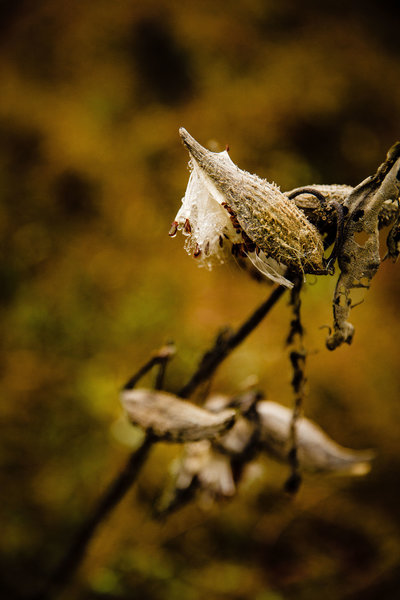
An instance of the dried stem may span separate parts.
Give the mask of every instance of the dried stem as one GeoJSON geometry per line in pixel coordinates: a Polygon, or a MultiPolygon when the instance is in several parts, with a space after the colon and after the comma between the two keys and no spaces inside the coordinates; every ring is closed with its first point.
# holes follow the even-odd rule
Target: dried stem
{"type": "Polygon", "coordinates": [[[162,389],[164,377],[167,363],[175,353],[175,348],[172,343],[168,343],[156,352],[125,384],[122,389],[125,390],[129,390],[133,389],[138,381],[155,366],[159,364],[159,367],[156,378],[155,389],[162,389]]]}
{"type": "Polygon", "coordinates": [[[131,454],[125,467],[112,482],[98,503],[97,507],[81,527],[67,552],[43,589],[32,600],[50,600],[66,586],[79,566],[84,556],[89,543],[100,525],[123,498],[138,476],[143,465],[154,442],[152,435],[146,434],[144,441],[135,452],[131,454]]]}
{"type": "Polygon", "coordinates": [[[294,391],[294,401],[292,417],[290,425],[290,441],[291,445],[288,456],[291,472],[285,484],[285,490],[291,493],[297,493],[302,480],[299,468],[297,433],[297,423],[302,411],[305,392],[306,379],[305,374],[306,352],[304,348],[303,339],[304,330],[301,321],[301,301],[300,294],[302,286],[302,281],[299,277],[295,282],[291,294],[291,302],[293,313],[289,334],[287,339],[287,343],[292,345],[292,349],[290,353],[290,359],[293,370],[292,386],[294,391]]]}
{"type": "MultiPolygon", "coordinates": [[[[125,466],[112,482],[109,487],[99,501],[94,511],[82,525],[70,547],[43,589],[38,593],[31,600],[48,600],[66,587],[82,561],[89,543],[100,525],[123,498],[137,478],[153,444],[156,440],[151,433],[147,433],[140,447],[130,455],[129,459],[125,466]]],[[[190,396],[200,384],[209,379],[221,363],[257,326],[273,307],[286,290],[284,286],[278,286],[272,292],[268,298],[239,328],[236,332],[219,335],[213,347],[205,353],[199,367],[189,381],[182,389],[178,395],[184,398],[190,396]]],[[[123,387],[123,390],[131,390],[143,376],[155,366],[160,365],[155,384],[156,389],[162,388],[165,371],[167,363],[176,351],[171,343],[162,348],[131,377],[123,387]]]]}
{"type": "MultiPolygon", "coordinates": [[[[111,483],[99,500],[93,512],[82,524],[66,553],[42,590],[34,596],[32,600],[50,600],[67,585],[82,561],[89,543],[100,525],[125,496],[137,478],[153,444],[156,440],[152,434],[147,432],[142,443],[130,456],[122,470],[111,483]]],[[[162,386],[167,363],[176,351],[171,343],[163,347],[129,379],[122,389],[131,390],[141,378],[156,365],[159,365],[155,384],[156,390],[162,386]]]]}
{"type": "Polygon", "coordinates": [[[283,286],[279,285],[272,292],[265,302],[262,303],[256,310],[239,328],[236,332],[225,331],[218,335],[213,347],[204,354],[196,371],[189,380],[178,393],[180,397],[185,398],[189,397],[197,388],[202,383],[210,378],[214,373],[218,367],[227,357],[260,323],[277,302],[287,289],[283,286]]]}

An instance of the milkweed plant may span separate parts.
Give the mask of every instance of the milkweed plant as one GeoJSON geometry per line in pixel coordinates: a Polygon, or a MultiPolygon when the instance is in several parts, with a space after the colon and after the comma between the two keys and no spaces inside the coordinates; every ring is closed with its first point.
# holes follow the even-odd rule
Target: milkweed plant
{"type": "Polygon", "coordinates": [[[354,327],[349,320],[353,305],[352,294],[356,288],[368,288],[382,261],[389,258],[395,261],[400,253],[400,142],[395,143],[375,173],[353,188],[347,185],[309,185],[284,192],[276,185],[241,169],[233,163],[227,150],[217,153],[203,147],[182,127],[179,132],[183,143],[189,154],[189,181],[180,207],[168,233],[173,237],[180,231],[185,238],[184,248],[201,266],[209,268],[235,260],[252,276],[272,281],[275,285],[267,299],[235,331],[227,329],[218,334],[212,346],[205,351],[196,369],[175,394],[163,391],[165,370],[175,352],[173,343],[162,347],[127,381],[121,392],[121,400],[128,422],[144,430],[143,440],[131,454],[122,471],[116,476],[78,532],[63,558],[35,599],[50,599],[67,584],[83,559],[87,547],[97,528],[123,497],[137,478],[152,446],[158,442],[182,443],[183,451],[179,461],[174,463],[173,475],[154,512],[156,517],[165,516],[199,496],[214,500],[231,497],[236,493],[246,466],[263,453],[290,466],[285,485],[287,493],[295,493],[301,484],[303,472],[312,471],[320,473],[343,472],[352,475],[363,475],[369,471],[373,455],[371,451],[344,448],[331,439],[317,424],[304,416],[306,353],[301,318],[301,293],[304,280],[308,273],[317,276],[335,275],[337,279],[332,304],[332,324],[325,344],[331,352],[343,344],[352,344],[354,327]],[[189,399],[202,384],[209,383],[217,368],[260,323],[287,290],[290,295],[292,314],[287,340],[292,371],[293,407],[289,408],[265,399],[263,391],[252,384],[232,395],[210,392],[210,385],[201,386],[208,391],[200,406],[189,399]],[[157,369],[154,389],[137,388],[139,380],[152,368],[157,369]],[[387,253],[381,261],[379,251],[379,234],[384,227],[390,229],[386,239],[387,253]]]}

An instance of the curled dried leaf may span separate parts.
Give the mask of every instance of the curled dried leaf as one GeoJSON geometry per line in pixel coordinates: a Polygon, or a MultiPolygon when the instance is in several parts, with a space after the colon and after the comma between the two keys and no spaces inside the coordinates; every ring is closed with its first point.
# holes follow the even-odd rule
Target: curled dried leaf
{"type": "MultiPolygon", "coordinates": [[[[331,351],[343,343],[351,343],[354,333],[354,327],[347,321],[352,305],[351,290],[355,288],[368,288],[379,267],[381,261],[379,251],[379,218],[383,207],[396,201],[400,193],[400,142],[390,149],[386,160],[379,168],[376,174],[359,184],[346,199],[343,206],[347,213],[338,260],[341,272],[336,287],[333,304],[334,320],[334,326],[333,333],[327,338],[327,346],[331,351]]],[[[396,254],[396,239],[388,251],[396,254]]],[[[394,228],[396,233],[397,220],[394,228]]]]}
{"type": "MultiPolygon", "coordinates": [[[[346,185],[334,185],[312,184],[294,189],[284,193],[288,198],[293,200],[296,205],[306,216],[309,221],[317,227],[318,231],[322,234],[327,234],[332,243],[337,226],[337,210],[335,206],[344,204],[348,197],[353,191],[353,187],[346,185]]],[[[385,200],[382,205],[378,219],[378,225],[379,229],[398,222],[399,218],[399,198],[385,200]]],[[[389,252],[391,258],[389,242],[388,240],[389,252]]]]}
{"type": "Polygon", "coordinates": [[[213,439],[232,427],[235,421],[235,412],[228,409],[218,413],[212,413],[189,402],[168,393],[146,389],[136,389],[121,392],[121,401],[131,423],[135,424],[152,433],[157,439],[180,443],[185,442],[213,439]]]}
{"type": "Polygon", "coordinates": [[[326,248],[333,243],[338,226],[338,207],[342,206],[353,189],[351,186],[343,185],[329,185],[314,184],[303,187],[296,188],[284,193],[305,215],[310,222],[318,229],[319,233],[325,235],[324,244],[326,248]]]}

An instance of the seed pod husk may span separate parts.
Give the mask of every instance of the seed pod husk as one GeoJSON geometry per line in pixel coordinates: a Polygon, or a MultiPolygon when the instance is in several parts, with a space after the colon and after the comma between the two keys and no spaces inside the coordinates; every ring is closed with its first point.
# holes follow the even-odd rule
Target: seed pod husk
{"type": "Polygon", "coordinates": [[[169,393],[146,389],[135,389],[121,392],[121,401],[131,423],[139,426],[154,435],[157,439],[180,443],[185,442],[213,439],[231,427],[235,420],[235,411],[228,409],[218,413],[212,413],[189,402],[181,399],[169,393]]]}
{"type": "MultiPolygon", "coordinates": [[[[370,463],[374,456],[373,452],[366,450],[357,451],[343,447],[335,442],[314,422],[301,416],[296,423],[296,433],[297,455],[300,467],[308,471],[333,472],[345,472],[352,475],[362,475],[370,471],[370,463]]],[[[265,451],[281,461],[288,462],[288,453],[290,449],[290,426],[292,418],[292,410],[274,402],[262,401],[257,406],[257,412],[260,418],[261,428],[260,441],[265,451]]]]}
{"type": "MultiPolygon", "coordinates": [[[[184,221],[190,213],[193,233],[198,238],[196,242],[200,250],[205,246],[205,240],[199,239],[202,228],[197,221],[208,218],[202,213],[216,211],[211,220],[215,222],[221,220],[221,235],[225,234],[230,241],[241,246],[236,252],[241,252],[249,257],[260,270],[273,280],[291,287],[291,282],[283,276],[286,268],[296,272],[320,274],[325,273],[322,239],[317,230],[307,219],[295,203],[286,197],[276,185],[240,169],[232,162],[227,152],[215,153],[204,148],[182,127],[180,133],[182,140],[190,155],[192,173],[184,200],[184,205],[176,218],[180,228],[184,228],[184,221]],[[223,207],[229,213],[223,224],[219,207],[223,207]],[[229,218],[233,228],[229,228],[229,218]]],[[[220,240],[216,230],[212,241],[208,240],[209,253],[220,240]]]]}

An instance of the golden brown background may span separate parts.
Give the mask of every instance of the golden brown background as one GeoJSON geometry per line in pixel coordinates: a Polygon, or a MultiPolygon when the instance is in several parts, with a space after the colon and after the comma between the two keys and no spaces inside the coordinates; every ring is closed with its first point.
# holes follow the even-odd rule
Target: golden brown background
{"type": "MultiPolygon", "coordinates": [[[[1,325],[1,482],[0,589],[2,598],[13,598],[13,588],[29,595],[51,570],[96,499],[127,458],[130,448],[123,444],[118,390],[123,382],[162,343],[173,338],[179,350],[166,379],[169,391],[181,387],[219,328],[228,323],[238,325],[268,293],[268,287],[255,283],[232,265],[207,272],[185,254],[181,235],[172,241],[167,234],[187,184],[187,156],[176,131],[183,125],[204,145],[221,151],[228,142],[233,160],[243,168],[277,182],[284,190],[307,183],[357,183],[375,170],[391,144],[400,138],[399,2],[289,1],[256,0],[179,2],[175,1],[1,0],[0,5],[0,131],[1,325]]],[[[161,524],[151,519],[151,508],[167,480],[169,465],[181,449],[166,444],[155,449],[139,481],[95,537],[77,577],[62,597],[66,599],[217,600],[392,599],[400,595],[399,389],[400,385],[398,301],[400,274],[398,266],[385,262],[374,280],[365,302],[351,314],[357,330],[353,345],[329,353],[323,344],[327,331],[319,327],[330,323],[334,278],[311,279],[303,296],[307,334],[309,394],[305,411],[341,443],[354,448],[373,447],[378,453],[371,473],[364,478],[309,476],[294,501],[281,492],[288,470],[265,458],[255,479],[245,481],[234,500],[209,508],[191,505],[161,524]]],[[[231,394],[253,373],[270,399],[291,405],[290,370],[284,345],[290,314],[285,299],[218,372],[213,389],[231,394]]]]}

